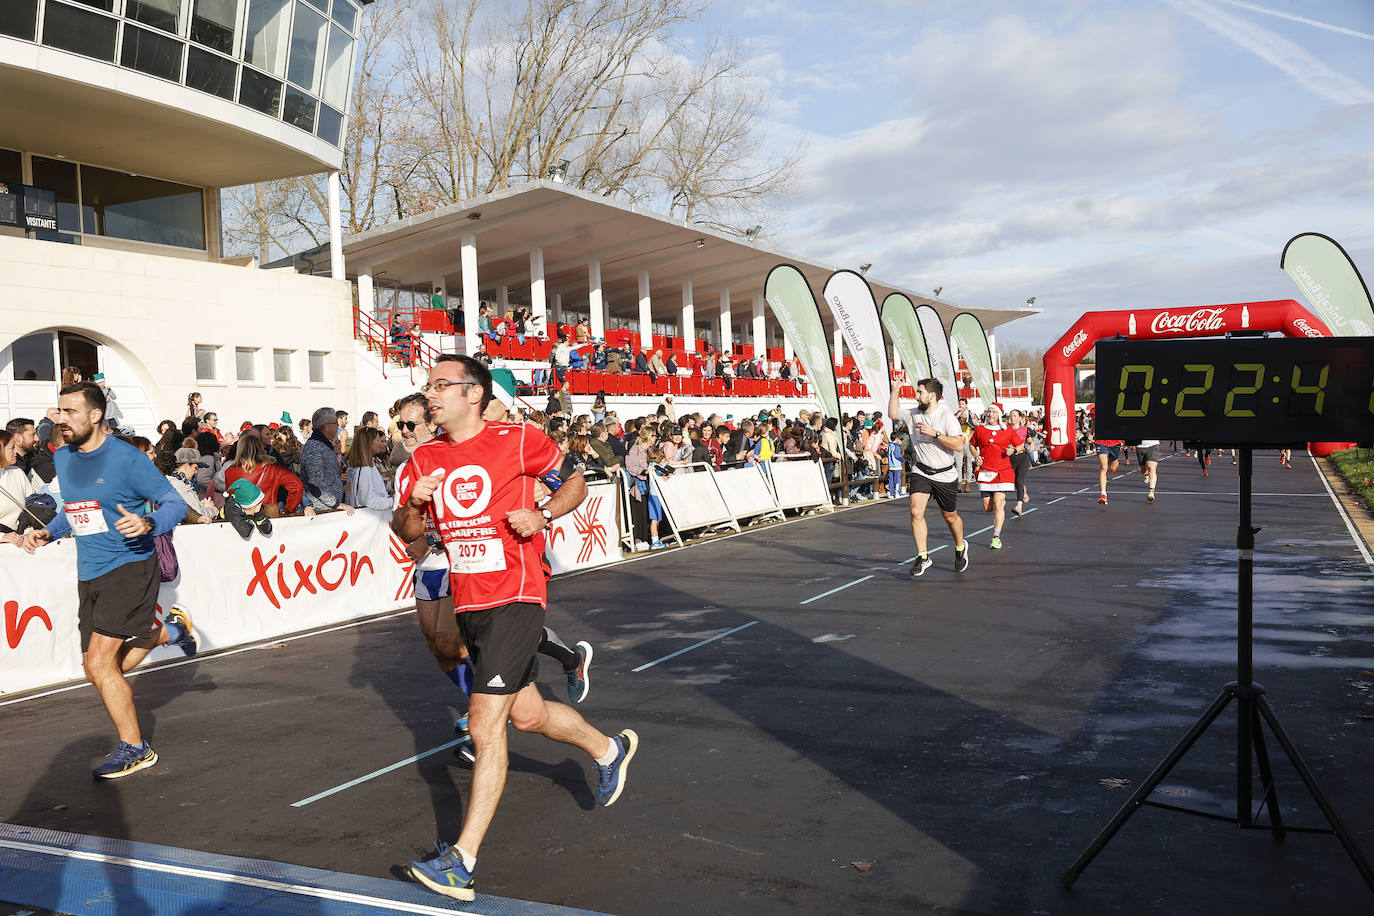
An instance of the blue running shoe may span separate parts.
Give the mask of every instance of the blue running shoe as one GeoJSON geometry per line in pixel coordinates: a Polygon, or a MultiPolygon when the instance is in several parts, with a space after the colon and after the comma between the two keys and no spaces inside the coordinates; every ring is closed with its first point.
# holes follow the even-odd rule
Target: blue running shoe
{"type": "Polygon", "coordinates": [[[624,787],[628,774],[628,764],[635,754],[639,743],[637,735],[633,730],[627,729],[612,739],[618,747],[617,758],[607,766],[595,765],[598,772],[598,804],[609,807],[618,799],[624,787]]]}
{"type": "Polygon", "coordinates": [[[427,861],[413,861],[409,863],[408,869],[410,877],[419,883],[440,894],[463,901],[473,901],[475,897],[475,876],[463,864],[461,856],[456,848],[449,846],[436,857],[427,861]]]}
{"type": "Polygon", "coordinates": [[[146,741],[140,746],[134,746],[122,741],[105,762],[93,770],[93,776],[97,778],[113,779],[122,777],[151,766],[157,762],[159,756],[146,741]]]}
{"type": "Polygon", "coordinates": [[[454,749],[454,755],[470,764],[475,763],[475,756],[468,726],[469,716],[465,714],[455,721],[454,731],[460,742],[454,749]]]}
{"type": "Polygon", "coordinates": [[[181,606],[173,605],[168,615],[182,630],[182,634],[177,639],[169,641],[169,645],[181,648],[187,657],[194,657],[198,650],[198,644],[188,615],[181,606]]]}
{"type": "Polygon", "coordinates": [[[593,648],[590,643],[584,640],[577,643],[576,648],[578,663],[574,669],[566,671],[569,699],[575,704],[580,704],[588,697],[590,688],[589,671],[593,656],[593,648]]]}

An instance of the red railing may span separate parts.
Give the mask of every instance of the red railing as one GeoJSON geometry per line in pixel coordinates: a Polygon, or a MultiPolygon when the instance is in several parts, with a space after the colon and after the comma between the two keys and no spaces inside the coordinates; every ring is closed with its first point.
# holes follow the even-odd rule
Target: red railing
{"type": "Polygon", "coordinates": [[[389,329],[355,305],[354,312],[354,337],[363,342],[369,350],[377,353],[381,360],[383,377],[389,377],[389,370],[394,366],[408,371],[413,382],[416,377],[416,370],[428,371],[439,354],[438,350],[426,342],[414,330],[409,342],[398,343],[392,341],[389,329]]]}

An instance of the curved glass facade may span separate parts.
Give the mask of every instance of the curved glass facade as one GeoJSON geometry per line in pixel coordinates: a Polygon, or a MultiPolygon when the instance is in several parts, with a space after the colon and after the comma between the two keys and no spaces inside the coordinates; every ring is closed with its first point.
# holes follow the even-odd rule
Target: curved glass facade
{"type": "Polygon", "coordinates": [[[0,34],[50,46],[187,86],[269,115],[339,148],[351,81],[357,20],[362,0],[0,0],[0,34]]]}

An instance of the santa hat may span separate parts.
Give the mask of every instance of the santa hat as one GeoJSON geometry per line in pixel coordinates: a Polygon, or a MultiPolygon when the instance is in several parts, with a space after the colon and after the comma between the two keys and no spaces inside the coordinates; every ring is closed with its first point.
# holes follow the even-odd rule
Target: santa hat
{"type": "Polygon", "coordinates": [[[989,407],[997,410],[1000,415],[1005,415],[1005,411],[1003,406],[1001,402],[992,402],[989,407]]]}

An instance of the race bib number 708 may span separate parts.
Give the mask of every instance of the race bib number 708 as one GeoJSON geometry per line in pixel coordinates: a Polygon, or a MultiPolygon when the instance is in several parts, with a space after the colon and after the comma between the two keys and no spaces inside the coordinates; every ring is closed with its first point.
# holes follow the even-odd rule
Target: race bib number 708
{"type": "Polygon", "coordinates": [[[71,501],[64,504],[64,512],[74,535],[79,536],[103,533],[109,530],[98,500],[71,501]]]}

